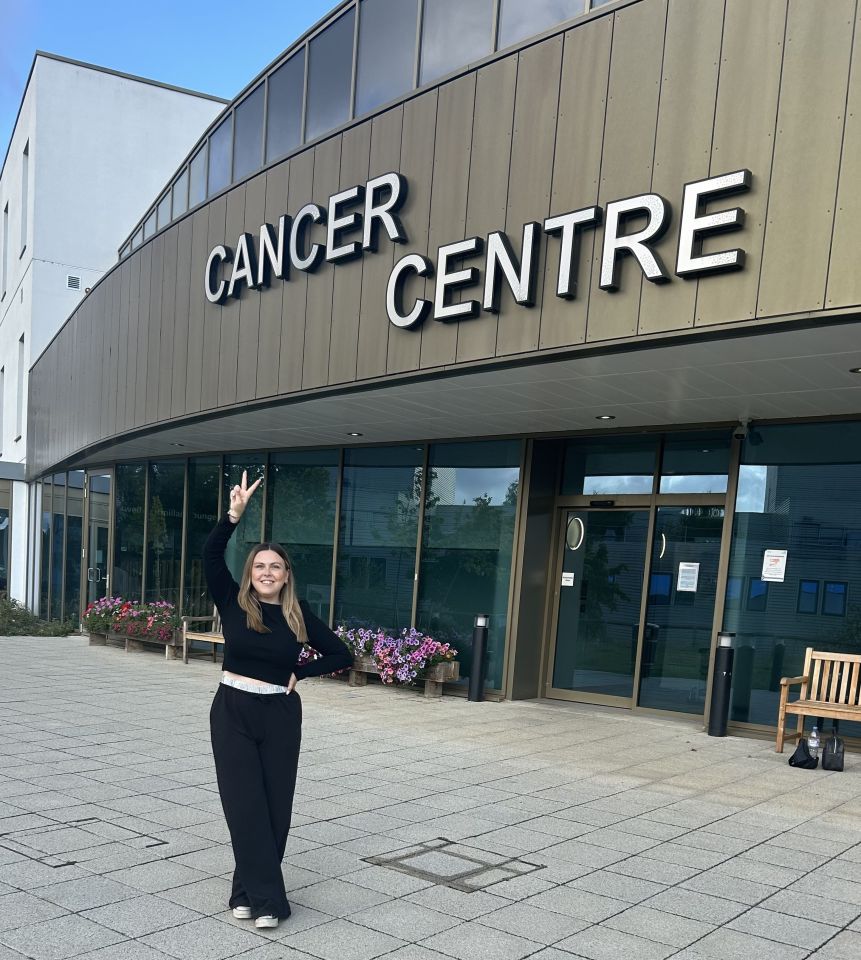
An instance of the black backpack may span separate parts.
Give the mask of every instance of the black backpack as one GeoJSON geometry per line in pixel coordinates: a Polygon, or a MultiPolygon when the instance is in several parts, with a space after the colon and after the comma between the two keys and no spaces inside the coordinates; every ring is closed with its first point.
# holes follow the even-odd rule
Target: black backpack
{"type": "Polygon", "coordinates": [[[815,758],[811,755],[806,738],[802,737],[799,741],[795,751],[788,761],[791,766],[804,769],[815,769],[819,763],[819,757],[815,758]]]}

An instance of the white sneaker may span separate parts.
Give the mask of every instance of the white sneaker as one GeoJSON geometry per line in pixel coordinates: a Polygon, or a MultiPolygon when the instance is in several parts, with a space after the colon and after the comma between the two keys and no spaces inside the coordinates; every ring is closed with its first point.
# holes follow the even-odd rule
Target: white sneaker
{"type": "Polygon", "coordinates": [[[251,908],[250,906],[238,906],[233,908],[232,912],[234,917],[237,919],[251,919],[252,915],[251,908]]]}
{"type": "Polygon", "coordinates": [[[279,921],[278,917],[273,916],[261,916],[255,920],[255,927],[260,929],[265,928],[277,928],[279,921]]]}

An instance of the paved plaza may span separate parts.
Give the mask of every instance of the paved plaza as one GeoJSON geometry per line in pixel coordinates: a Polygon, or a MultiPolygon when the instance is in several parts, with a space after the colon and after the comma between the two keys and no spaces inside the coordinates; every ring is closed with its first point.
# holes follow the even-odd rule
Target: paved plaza
{"type": "Polygon", "coordinates": [[[631,716],[623,711],[544,701],[472,704],[455,697],[430,702],[413,692],[319,680],[303,681],[304,739],[294,823],[283,868],[294,915],[273,931],[258,931],[226,910],[232,857],[218,798],[209,747],[208,710],[221,671],[209,661],[165,661],[158,652],[130,653],[74,637],[0,639],[0,959],[176,960],[370,960],[519,960],[664,960],[861,959],[861,756],[851,754],[844,774],[792,770],[765,740],[708,738],[695,724],[631,716]]]}

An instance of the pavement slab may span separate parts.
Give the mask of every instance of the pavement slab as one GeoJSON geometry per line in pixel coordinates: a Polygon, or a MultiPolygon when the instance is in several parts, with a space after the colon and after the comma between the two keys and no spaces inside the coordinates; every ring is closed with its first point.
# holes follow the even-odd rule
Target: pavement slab
{"type": "Polygon", "coordinates": [[[437,701],[372,683],[361,689],[328,679],[302,681],[303,741],[294,822],[282,868],[294,915],[266,932],[233,917],[227,906],[234,859],[219,802],[209,742],[208,711],[221,671],[207,660],[164,661],[155,650],[129,654],[74,638],[0,638],[4,667],[0,693],[0,960],[377,960],[653,960],[857,960],[861,952],[861,757],[849,751],[841,776],[793,771],[767,740],[708,737],[693,724],[595,706],[548,701],[471,703],[451,695],[437,701]],[[442,848],[465,852],[486,871],[459,887],[442,848]],[[423,844],[428,848],[412,866],[434,868],[436,876],[411,874],[409,857],[395,869],[385,861],[423,844]]]}

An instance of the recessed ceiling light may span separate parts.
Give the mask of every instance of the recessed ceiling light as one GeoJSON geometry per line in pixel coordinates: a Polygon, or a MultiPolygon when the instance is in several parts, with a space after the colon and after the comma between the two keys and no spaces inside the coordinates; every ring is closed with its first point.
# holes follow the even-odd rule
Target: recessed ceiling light
{"type": "Polygon", "coordinates": [[[348,432],[348,436],[355,437],[360,437],[364,435],[360,432],[353,432],[348,432]]]}
{"type": "Polygon", "coordinates": [[[613,415],[608,415],[600,415],[596,416],[596,420],[609,421],[617,418],[613,415]]]}
{"type": "Polygon", "coordinates": [[[185,445],[184,443],[178,442],[171,442],[171,445],[177,447],[184,447],[185,445]]]}

